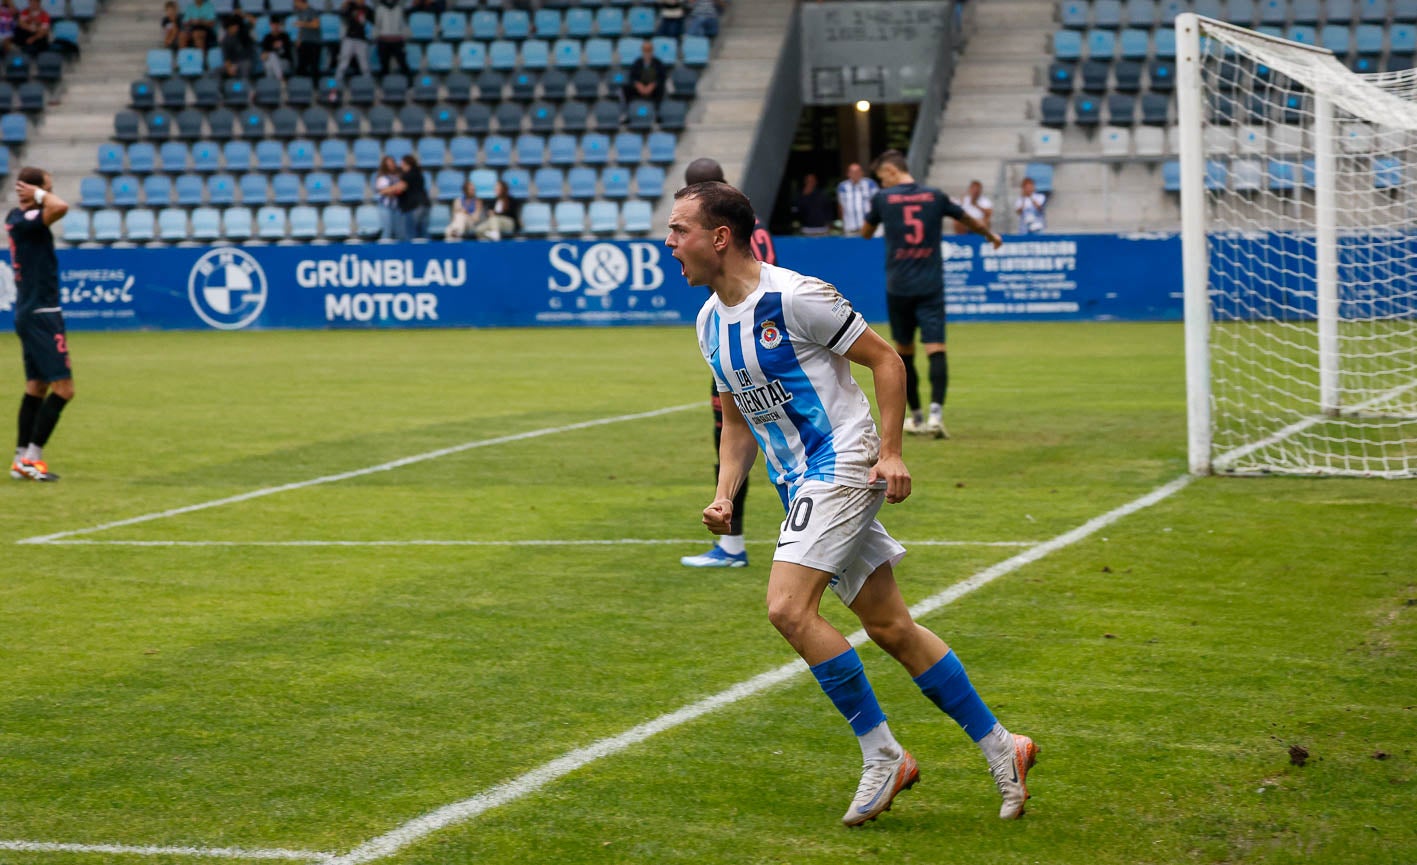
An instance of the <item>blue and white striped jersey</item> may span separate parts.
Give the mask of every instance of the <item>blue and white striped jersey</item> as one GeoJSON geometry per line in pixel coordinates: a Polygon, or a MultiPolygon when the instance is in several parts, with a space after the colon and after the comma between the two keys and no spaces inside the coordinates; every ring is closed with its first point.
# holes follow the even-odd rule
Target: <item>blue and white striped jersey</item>
{"type": "Polygon", "coordinates": [[[787,497],[804,480],[818,480],[845,486],[867,488],[870,471],[878,459],[880,442],[867,398],[851,375],[850,362],[842,357],[867,328],[865,321],[832,285],[783,268],[763,263],[759,287],[741,303],[727,308],[714,293],[702,308],[696,321],[700,348],[715,377],[719,392],[729,393],[748,422],[766,458],[771,481],[787,490],[787,497]]]}

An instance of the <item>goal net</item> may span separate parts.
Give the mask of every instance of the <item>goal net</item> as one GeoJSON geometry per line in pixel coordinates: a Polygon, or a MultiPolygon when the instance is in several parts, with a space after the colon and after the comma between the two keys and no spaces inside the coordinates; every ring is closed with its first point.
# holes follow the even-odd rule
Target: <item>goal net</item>
{"type": "Polygon", "coordinates": [[[1182,220],[1185,273],[1190,465],[1193,472],[1276,473],[1398,477],[1417,475],[1417,70],[1357,75],[1329,51],[1188,14],[1177,17],[1182,220]]]}

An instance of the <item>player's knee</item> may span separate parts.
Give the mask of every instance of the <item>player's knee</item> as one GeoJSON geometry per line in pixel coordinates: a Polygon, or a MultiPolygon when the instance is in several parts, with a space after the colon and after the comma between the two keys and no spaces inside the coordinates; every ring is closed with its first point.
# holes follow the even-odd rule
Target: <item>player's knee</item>
{"type": "Polygon", "coordinates": [[[72,379],[66,379],[51,383],[50,388],[52,392],[67,401],[73,400],[75,395],[75,390],[72,379]]]}
{"type": "Polygon", "coordinates": [[[810,609],[793,599],[787,598],[774,598],[770,597],[767,602],[769,622],[784,636],[789,639],[794,635],[802,632],[813,613],[810,609]]]}
{"type": "Polygon", "coordinates": [[[905,649],[914,635],[915,625],[908,617],[904,618],[865,623],[865,630],[870,639],[888,653],[894,655],[905,649]]]}

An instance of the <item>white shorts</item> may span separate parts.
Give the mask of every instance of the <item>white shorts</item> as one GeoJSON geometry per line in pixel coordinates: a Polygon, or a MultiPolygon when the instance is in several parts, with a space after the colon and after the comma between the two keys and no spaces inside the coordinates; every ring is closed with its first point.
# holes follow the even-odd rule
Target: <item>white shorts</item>
{"type": "Polygon", "coordinates": [[[885,500],[885,489],[870,489],[842,486],[819,481],[805,481],[798,487],[780,531],[774,560],[797,564],[834,574],[829,587],[849,607],[870,575],[884,563],[897,564],[907,551],[875,518],[885,500]]]}

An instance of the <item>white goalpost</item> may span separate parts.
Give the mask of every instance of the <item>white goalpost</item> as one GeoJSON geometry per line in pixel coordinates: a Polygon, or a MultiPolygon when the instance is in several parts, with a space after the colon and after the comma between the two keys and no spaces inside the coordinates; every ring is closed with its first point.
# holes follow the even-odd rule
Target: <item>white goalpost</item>
{"type": "Polygon", "coordinates": [[[1362,75],[1352,72],[1330,52],[1187,13],[1176,18],[1190,468],[1193,473],[1346,475],[1399,478],[1417,476],[1417,70],[1362,75]]]}

